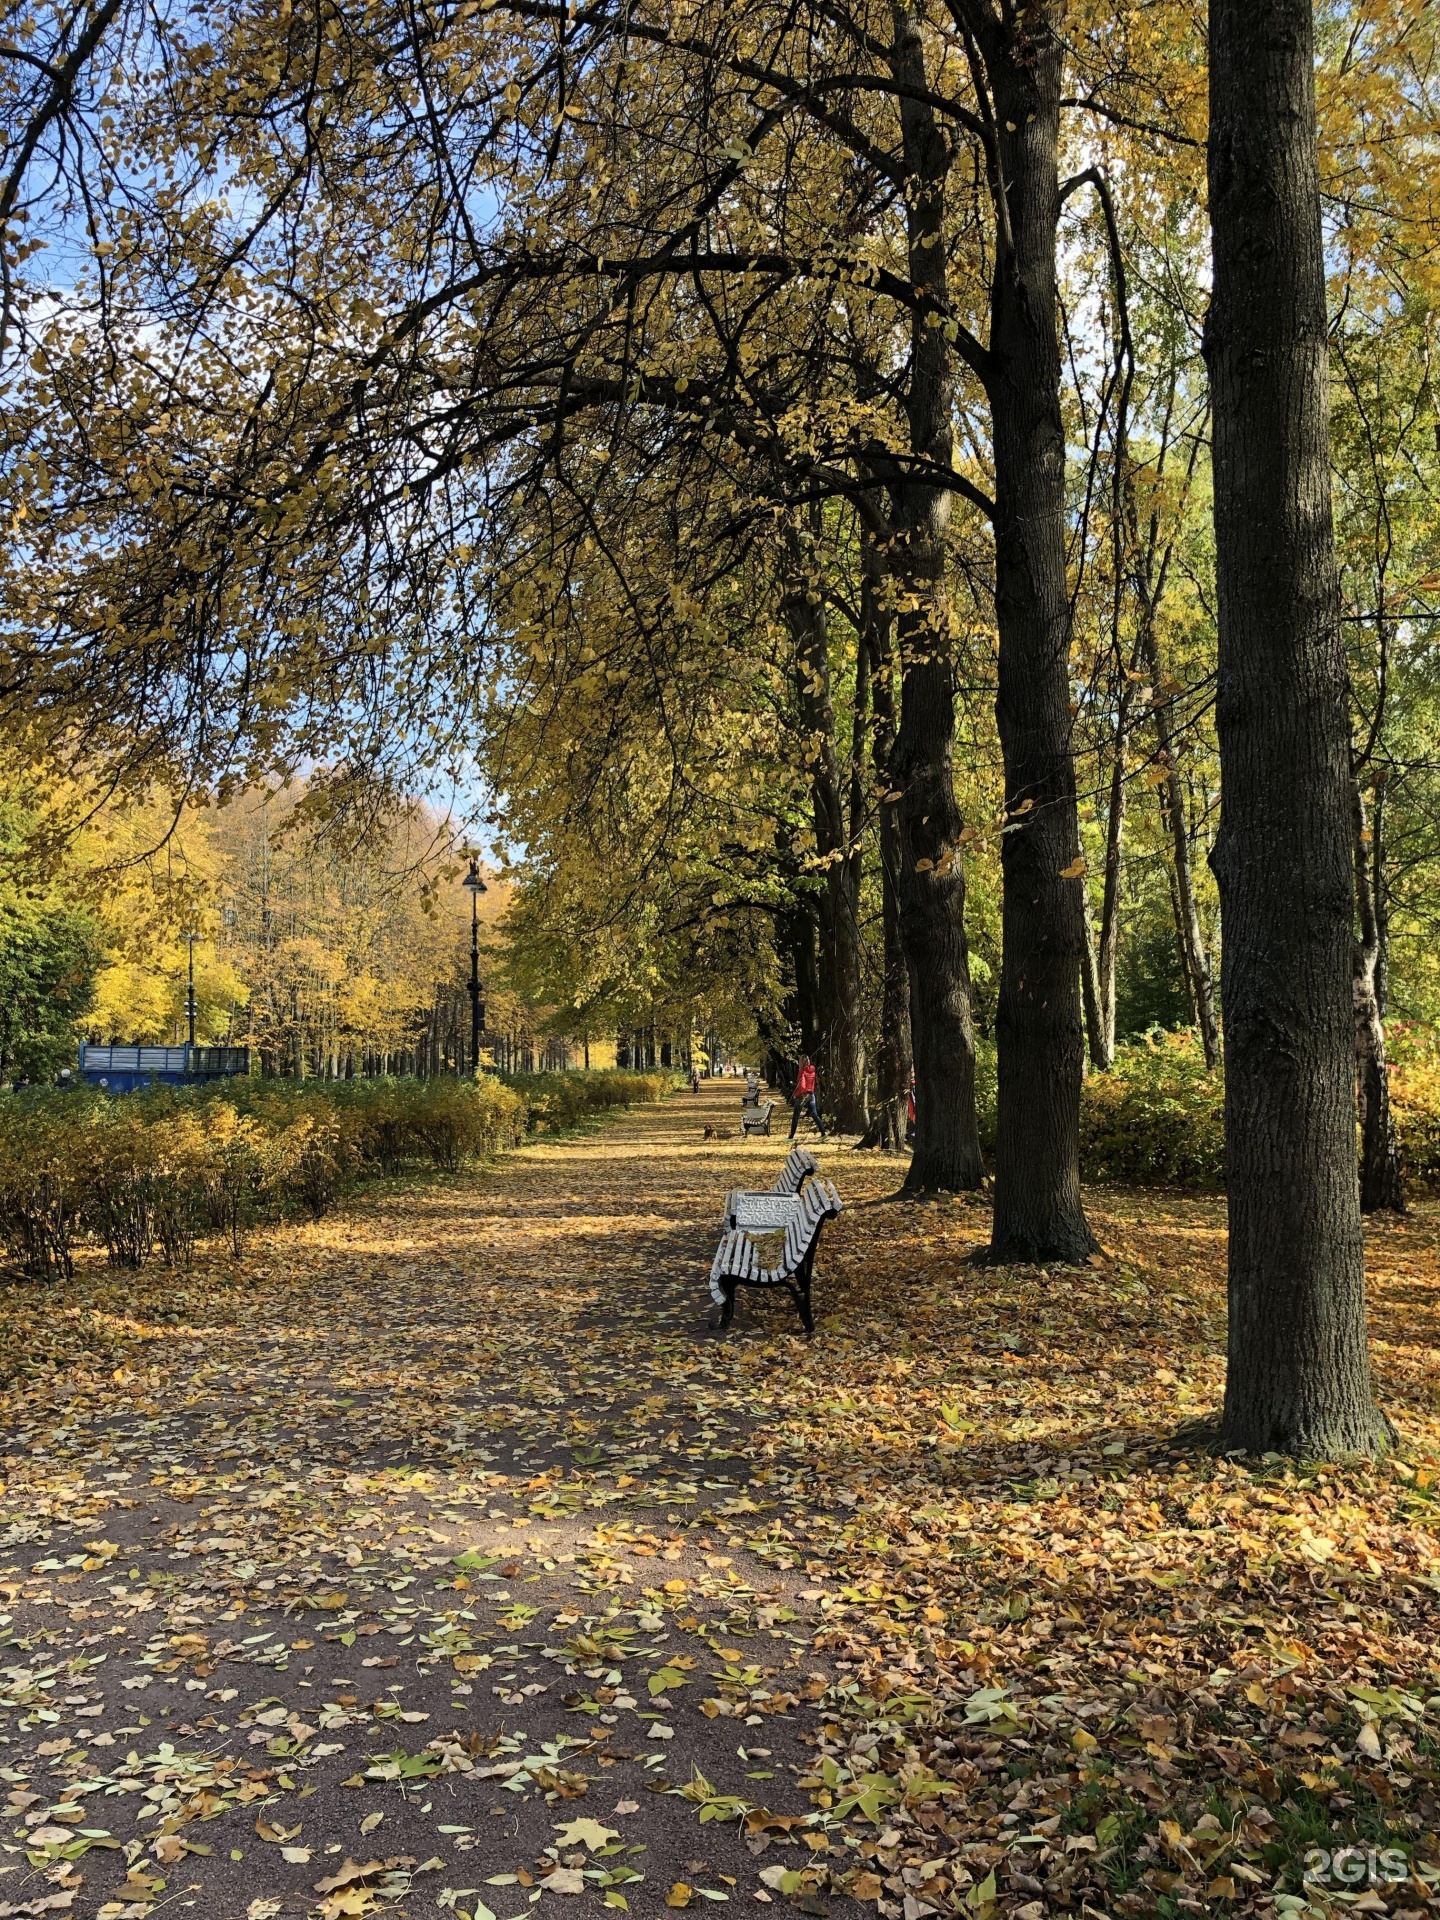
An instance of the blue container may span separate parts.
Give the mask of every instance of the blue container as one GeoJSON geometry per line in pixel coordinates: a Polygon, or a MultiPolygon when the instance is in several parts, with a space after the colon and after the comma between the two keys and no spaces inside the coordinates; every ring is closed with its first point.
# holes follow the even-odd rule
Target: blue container
{"type": "Polygon", "coordinates": [[[79,1074],[82,1081],[112,1093],[124,1093],[148,1086],[201,1084],[225,1078],[250,1074],[250,1051],[247,1047],[120,1045],[82,1044],[79,1051],[79,1074]]]}

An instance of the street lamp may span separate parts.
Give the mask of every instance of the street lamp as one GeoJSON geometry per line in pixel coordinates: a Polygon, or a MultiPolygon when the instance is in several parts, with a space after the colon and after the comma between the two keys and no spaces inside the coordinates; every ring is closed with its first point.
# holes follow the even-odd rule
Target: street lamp
{"type": "Polygon", "coordinates": [[[192,926],[185,934],[188,945],[188,964],[186,1006],[190,1055],[187,1061],[187,1069],[193,1067],[193,1057],[196,1044],[196,1018],[197,1010],[194,971],[194,946],[197,934],[192,926]]]}
{"type": "Polygon", "coordinates": [[[478,897],[488,890],[479,871],[478,858],[472,857],[469,863],[469,870],[462,884],[470,891],[472,903],[471,967],[468,988],[471,1004],[471,1069],[478,1075],[480,1068],[480,1036],[483,1030],[485,1009],[482,999],[479,975],[478,924],[478,897]]]}

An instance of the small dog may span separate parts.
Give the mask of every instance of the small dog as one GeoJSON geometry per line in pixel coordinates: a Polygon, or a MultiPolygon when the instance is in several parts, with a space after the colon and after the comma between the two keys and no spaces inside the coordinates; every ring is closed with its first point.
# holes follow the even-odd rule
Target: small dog
{"type": "Polygon", "coordinates": [[[712,1124],[707,1124],[703,1130],[703,1140],[707,1142],[728,1140],[731,1136],[730,1130],[721,1129],[712,1124]]]}

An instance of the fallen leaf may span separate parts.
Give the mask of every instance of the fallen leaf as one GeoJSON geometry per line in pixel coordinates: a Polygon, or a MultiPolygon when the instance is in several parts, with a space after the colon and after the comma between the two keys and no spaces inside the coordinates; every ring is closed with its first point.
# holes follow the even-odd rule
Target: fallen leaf
{"type": "Polygon", "coordinates": [[[378,1859],[373,1859],[361,1865],[348,1856],[342,1867],[334,1874],[314,1884],[314,1891],[323,1894],[338,1890],[365,1879],[375,1877],[385,1871],[387,1863],[378,1859]]]}
{"type": "Polygon", "coordinates": [[[591,1853],[597,1852],[611,1840],[618,1837],[618,1831],[604,1826],[587,1816],[555,1828],[561,1849],[579,1847],[591,1853]]]}

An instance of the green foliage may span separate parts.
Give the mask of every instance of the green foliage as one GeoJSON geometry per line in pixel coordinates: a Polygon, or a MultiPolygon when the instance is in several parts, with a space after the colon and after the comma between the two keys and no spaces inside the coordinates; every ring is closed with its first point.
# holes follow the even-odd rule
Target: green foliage
{"type": "Polygon", "coordinates": [[[80,1198],[86,1173],[82,1138],[56,1103],[40,1104],[17,1097],[0,1104],[0,1237],[28,1275],[45,1278],[69,1276],[73,1270],[73,1243],[80,1215],[80,1198]]]}
{"type": "Polygon", "coordinates": [[[1430,1026],[1411,1026],[1397,1022],[1388,1029],[1387,1046],[1391,1062],[1390,1088],[1403,1177],[1412,1187],[1433,1188],[1440,1184],[1440,1049],[1430,1026]]]}
{"type": "Polygon", "coordinates": [[[1155,1028],[1168,1029],[1183,1027],[1191,1017],[1181,957],[1168,895],[1150,904],[1150,912],[1131,916],[1124,930],[1117,969],[1116,1032],[1123,1038],[1139,1038],[1155,1028]]]}
{"type": "Polygon", "coordinates": [[[0,905],[0,1078],[48,1079],[74,1059],[77,1024],[92,1006],[101,953],[97,931],[88,914],[65,908],[37,908],[11,900],[0,905]]]}
{"type": "Polygon", "coordinates": [[[1214,1189],[1223,1186],[1223,1079],[1219,1073],[1207,1074],[1198,1039],[1188,1031],[1179,1034],[1157,1033],[1145,1041],[1117,1048],[1113,1072],[1088,1076],[1082,1091],[1080,1146],[1082,1172],[1087,1180],[1214,1189]]]}
{"type": "MultiPolygon", "coordinates": [[[[1081,1118],[1081,1167],[1086,1180],[1207,1190],[1224,1189],[1223,1072],[1206,1074],[1198,1039],[1188,1032],[1151,1034],[1146,1040],[1118,1048],[1113,1073],[1089,1075],[1083,1086],[1081,1118]]],[[[1440,1051],[1427,1030],[1397,1026],[1391,1032],[1391,1093],[1404,1177],[1412,1187],[1424,1189],[1440,1184],[1440,1051]]]]}
{"type": "Polygon", "coordinates": [[[526,1076],[512,1085],[495,1078],[284,1082],[239,1079],[214,1088],[160,1088],[117,1098],[86,1090],[25,1092],[0,1100],[0,1240],[25,1274],[45,1279],[71,1274],[76,1236],[87,1232],[117,1268],[141,1268],[159,1245],[167,1265],[188,1267],[199,1230],[223,1232],[237,1254],[255,1217],[300,1208],[318,1221],[346,1187],[420,1163],[449,1171],[521,1142],[528,1130],[554,1131],[612,1107],[661,1099],[673,1088],[670,1074],[599,1073],[526,1076]]]}

